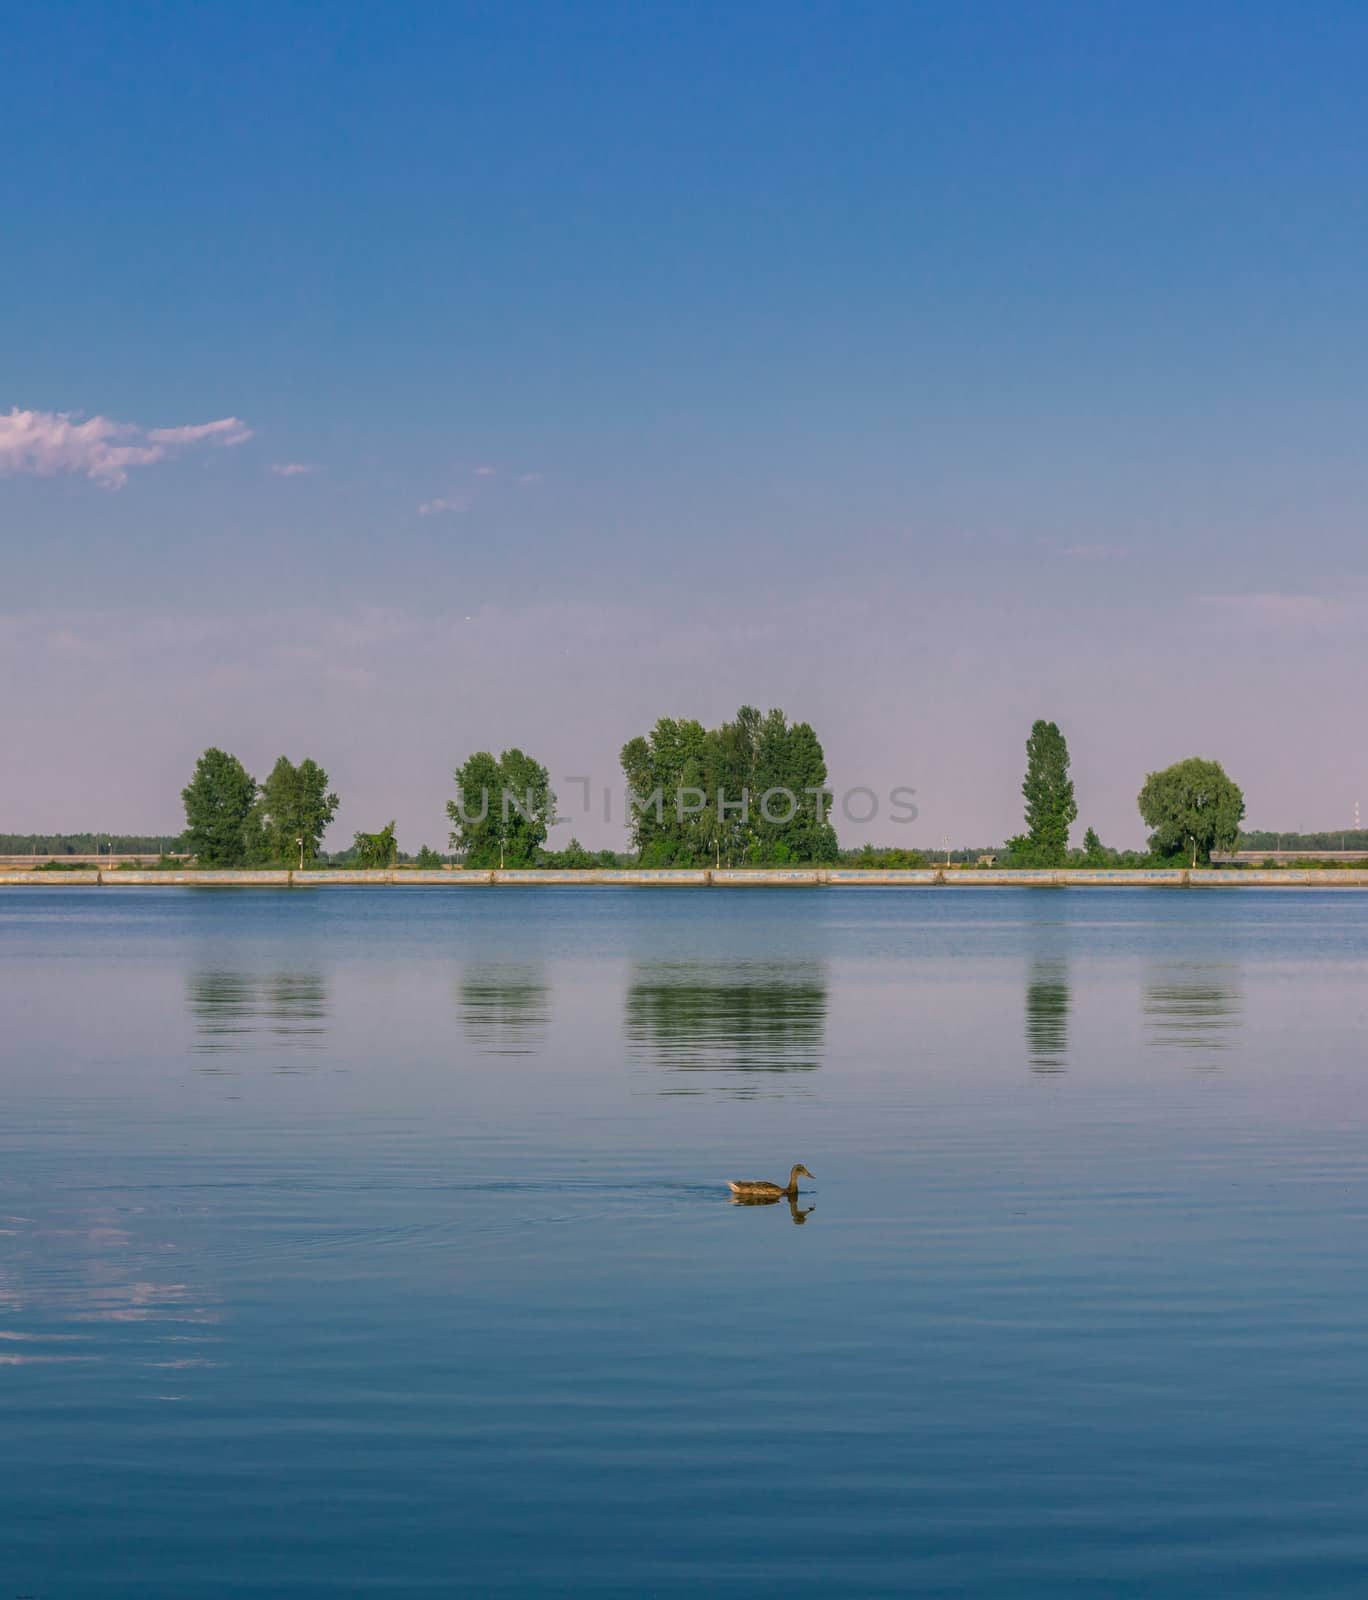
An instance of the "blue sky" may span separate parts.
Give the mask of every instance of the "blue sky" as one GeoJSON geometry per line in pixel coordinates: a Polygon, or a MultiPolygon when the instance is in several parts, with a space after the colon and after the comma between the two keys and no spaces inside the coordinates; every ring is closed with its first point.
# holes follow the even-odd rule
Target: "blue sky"
{"type": "MultiPolygon", "coordinates": [[[[262,773],[280,751],[322,759],[345,799],[335,838],[397,816],[404,843],[439,842],[452,767],[472,748],[521,743],[559,774],[614,780],[617,747],[661,713],[724,717],[741,701],[778,704],[818,726],[837,784],[916,785],[922,841],[998,839],[1018,825],[1024,737],[1035,715],[1059,720],[1073,747],[1082,817],[1119,844],[1141,839],[1133,798],[1147,769],[1191,753],[1217,756],[1245,787],[1256,826],[1339,826],[1368,784],[1351,730],[1362,717],[1368,589],[1362,540],[1367,12],[1347,5],[725,6],[305,6],[32,7],[8,20],[0,64],[13,147],[2,177],[0,412],[25,415],[0,435],[0,663],[11,686],[0,828],[178,826],[178,791],[205,744],[226,744],[262,773]]],[[[569,809],[561,835],[615,843],[615,830],[569,809]]]]}

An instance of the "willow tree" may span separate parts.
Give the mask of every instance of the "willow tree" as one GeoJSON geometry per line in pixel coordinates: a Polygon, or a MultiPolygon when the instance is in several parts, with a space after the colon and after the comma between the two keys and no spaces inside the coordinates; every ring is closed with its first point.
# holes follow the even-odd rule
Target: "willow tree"
{"type": "Polygon", "coordinates": [[[1219,762],[1189,757],[1147,777],[1137,801],[1141,817],[1153,831],[1149,841],[1152,854],[1171,857],[1181,852],[1192,867],[1210,860],[1212,850],[1231,850],[1238,840],[1245,807],[1243,792],[1225,773],[1219,762]]]}

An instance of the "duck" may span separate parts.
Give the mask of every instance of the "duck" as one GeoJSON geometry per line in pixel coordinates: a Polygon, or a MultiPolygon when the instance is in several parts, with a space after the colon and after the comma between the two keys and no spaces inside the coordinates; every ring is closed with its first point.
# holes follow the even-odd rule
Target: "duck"
{"type": "Polygon", "coordinates": [[[798,1195],[798,1177],[814,1178],[804,1164],[793,1165],[787,1187],[766,1181],[729,1181],[728,1187],[735,1196],[750,1199],[776,1200],[786,1196],[791,1197],[798,1195]]]}

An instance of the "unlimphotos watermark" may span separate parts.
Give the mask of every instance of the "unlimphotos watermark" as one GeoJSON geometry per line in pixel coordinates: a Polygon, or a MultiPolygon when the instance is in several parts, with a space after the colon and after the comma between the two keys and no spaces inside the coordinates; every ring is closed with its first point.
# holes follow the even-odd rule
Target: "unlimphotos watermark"
{"type": "MultiPolygon", "coordinates": [[[[852,824],[865,825],[879,819],[895,825],[912,824],[919,816],[914,787],[896,784],[883,793],[870,786],[858,785],[837,791],[822,784],[797,790],[778,785],[756,793],[746,786],[731,791],[723,785],[714,791],[686,784],[670,789],[660,785],[644,796],[626,788],[596,785],[588,775],[562,778],[562,785],[579,786],[581,815],[594,813],[596,793],[601,802],[597,813],[604,822],[650,818],[662,827],[669,818],[680,824],[709,814],[719,821],[747,826],[756,819],[780,828],[805,817],[824,825],[836,813],[852,824]]],[[[557,790],[540,796],[534,788],[520,794],[506,787],[497,794],[498,816],[506,825],[516,813],[528,822],[551,811],[551,819],[566,820],[557,790]]],[[[459,789],[452,813],[464,823],[472,826],[490,819],[491,791],[482,786],[477,797],[459,789]]]]}

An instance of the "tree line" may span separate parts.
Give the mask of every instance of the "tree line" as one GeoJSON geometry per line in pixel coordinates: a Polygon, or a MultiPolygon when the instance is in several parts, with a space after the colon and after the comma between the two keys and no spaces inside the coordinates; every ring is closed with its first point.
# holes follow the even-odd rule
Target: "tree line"
{"type": "Polygon", "coordinates": [[[1232,850],[1238,841],[1245,808],[1243,793],[1215,761],[1192,756],[1147,776],[1136,800],[1140,815],[1151,831],[1147,853],[1114,851],[1104,846],[1093,827],[1086,830],[1082,850],[1070,850],[1069,835],[1078,813],[1066,739],[1055,722],[1036,720],[1026,744],[1027,764],[1021,791],[1025,800],[1025,831],[1008,840],[1006,850],[1011,866],[1054,867],[1072,864],[1094,867],[1209,863],[1212,852],[1232,850]]]}
{"type": "Polygon", "coordinates": [[[103,832],[77,832],[73,833],[34,834],[0,833],[0,855],[28,854],[47,856],[111,854],[118,855],[172,854],[180,848],[180,836],[161,834],[122,834],[103,832]]]}
{"type": "Polygon", "coordinates": [[[1328,852],[1333,851],[1368,851],[1368,830],[1343,829],[1324,832],[1299,833],[1295,832],[1277,833],[1265,830],[1242,832],[1238,846],[1243,850],[1328,852]]]}
{"type": "Polygon", "coordinates": [[[186,818],[184,845],[202,867],[306,866],[318,859],[323,835],[335,816],[340,798],[330,790],[327,772],[310,757],[295,764],[282,754],[263,783],[258,783],[236,756],[213,747],[200,757],[190,782],[182,792],[186,818]]]}
{"type": "Polygon", "coordinates": [[[709,730],[696,720],[660,719],[648,734],[630,739],[621,750],[621,762],[632,804],[629,820],[633,845],[643,867],[774,865],[835,862],[839,854],[836,834],[828,818],[832,800],[824,751],[810,723],[789,724],[783,711],[741,706],[733,720],[709,730]]]}
{"type": "MultiPolygon", "coordinates": [[[[709,730],[697,719],[660,718],[648,733],[630,738],[621,750],[634,864],[652,868],[843,863],[874,867],[925,865],[928,857],[914,848],[841,850],[829,816],[833,799],[823,748],[810,723],[789,721],[783,711],[742,706],[733,719],[709,730]]],[[[1080,849],[1069,842],[1078,814],[1067,741],[1056,723],[1042,719],[1033,724],[1026,746],[1024,829],[1003,847],[1007,864],[1018,867],[1196,865],[1238,844],[1244,796],[1218,763],[1193,756],[1147,776],[1136,803],[1151,831],[1146,853],[1110,850],[1089,826],[1080,849]]],[[[235,756],[213,747],[202,754],[183,796],[187,830],[178,842],[155,837],[152,848],[176,842],[204,867],[310,866],[322,858],[322,839],[339,806],[325,770],[310,757],[295,764],[282,755],[260,784],[235,756]]],[[[456,795],[447,804],[451,849],[470,868],[613,867],[627,864],[616,850],[590,851],[573,839],[561,852],[545,848],[558,803],[545,765],[513,746],[501,753],[474,751],[455,771],[456,795]]],[[[393,819],[375,832],[357,832],[349,850],[331,856],[331,864],[389,868],[399,859],[393,819]]],[[[416,864],[435,868],[442,859],[425,845],[416,864]]]]}
{"type": "MultiPolygon", "coordinates": [[[[784,711],[741,706],[734,719],[710,730],[696,719],[661,718],[649,733],[629,739],[620,752],[628,799],[628,822],[636,864],[648,867],[683,867],[835,861],[838,855],[837,837],[827,818],[831,801],[824,750],[807,722],[789,723],[784,711]]],[[[447,804],[452,848],[472,867],[618,866],[621,858],[613,851],[590,852],[573,839],[563,852],[546,852],[547,831],[556,823],[556,799],[546,767],[516,747],[497,756],[487,751],[473,753],[456,771],[457,797],[447,804]]]]}

